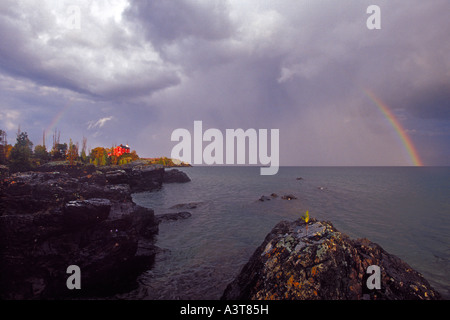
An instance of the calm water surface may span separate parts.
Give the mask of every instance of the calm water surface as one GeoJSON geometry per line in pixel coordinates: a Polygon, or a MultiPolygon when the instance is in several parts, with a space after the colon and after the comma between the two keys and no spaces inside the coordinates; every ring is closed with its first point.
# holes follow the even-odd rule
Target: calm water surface
{"type": "Polygon", "coordinates": [[[130,299],[219,299],[227,284],[231,282],[269,231],[281,220],[295,220],[308,209],[311,216],[320,220],[330,220],[337,229],[355,238],[365,237],[379,244],[387,251],[398,256],[422,274],[445,299],[450,299],[450,167],[282,167],[276,176],[260,176],[258,167],[193,167],[183,169],[193,181],[185,184],[166,184],[160,191],[135,194],[132,198],[137,204],[154,209],[156,214],[175,211],[167,209],[179,203],[202,202],[200,206],[190,210],[192,217],[185,220],[161,224],[157,244],[164,252],[158,255],[154,268],[144,273],[139,279],[139,288],[117,298],[130,299]],[[293,194],[298,199],[290,201],[278,199],[262,202],[257,200],[263,195],[268,196],[273,193],[280,195],[293,194]]]}

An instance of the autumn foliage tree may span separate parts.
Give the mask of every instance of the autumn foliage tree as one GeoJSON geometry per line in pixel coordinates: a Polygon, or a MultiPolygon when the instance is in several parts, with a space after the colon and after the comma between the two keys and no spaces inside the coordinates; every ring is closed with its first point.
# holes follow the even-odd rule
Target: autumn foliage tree
{"type": "Polygon", "coordinates": [[[106,149],[102,147],[99,147],[92,149],[89,158],[90,156],[90,162],[97,166],[103,166],[107,164],[107,153],[108,153],[106,149]]]}
{"type": "Polygon", "coordinates": [[[78,143],[74,144],[71,138],[69,144],[66,155],[66,157],[69,162],[70,165],[74,165],[74,164],[78,159],[78,150],[79,148],[78,143]]]}

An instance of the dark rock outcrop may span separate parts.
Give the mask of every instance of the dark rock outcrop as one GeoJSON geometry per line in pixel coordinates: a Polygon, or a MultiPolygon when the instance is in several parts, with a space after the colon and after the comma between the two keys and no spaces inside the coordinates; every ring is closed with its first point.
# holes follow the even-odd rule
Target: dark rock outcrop
{"type": "Polygon", "coordinates": [[[191,180],[186,173],[177,169],[172,169],[170,170],[166,170],[164,174],[163,183],[183,183],[190,182],[191,180]]]}
{"type": "MultiPolygon", "coordinates": [[[[125,166],[92,168],[59,166],[47,166],[45,172],[16,173],[3,179],[0,184],[0,299],[61,299],[77,297],[110,295],[132,288],[138,275],[152,266],[155,256],[159,249],[154,244],[161,218],[156,218],[153,210],[141,207],[132,202],[131,192],[156,190],[163,182],[164,168],[158,165],[146,166],[139,164],[125,166]],[[69,276],[66,272],[69,265],[78,265],[81,270],[82,290],[67,290],[66,281],[69,276]]],[[[183,218],[186,214],[180,214],[178,218],[183,218]]]]}
{"type": "Polygon", "coordinates": [[[96,171],[96,167],[92,164],[86,164],[88,165],[80,164],[75,164],[71,165],[64,161],[57,162],[50,162],[37,167],[32,171],[39,172],[63,172],[67,173],[71,177],[76,178],[90,174],[94,173],[96,171]]]}
{"type": "Polygon", "coordinates": [[[29,214],[0,215],[0,250],[1,254],[0,269],[0,295],[2,299],[55,299],[106,294],[123,290],[130,287],[134,278],[152,265],[156,249],[153,243],[157,228],[157,223],[152,210],[139,207],[129,202],[126,210],[118,209],[108,199],[92,199],[90,200],[69,202],[66,206],[49,211],[29,214]],[[67,277],[66,270],[69,265],[77,265],[81,268],[82,290],[69,291],[66,286],[67,277]],[[153,252],[147,251],[146,255],[135,256],[141,244],[153,246],[153,252]],[[142,226],[150,226],[149,230],[142,226]]]}
{"type": "Polygon", "coordinates": [[[306,225],[301,219],[294,222],[280,222],[267,236],[262,244],[254,253],[235,280],[227,286],[222,298],[226,300],[259,300],[297,299],[308,300],[313,299],[336,300],[370,299],[385,300],[438,299],[441,297],[421,275],[400,259],[384,250],[378,245],[366,239],[353,240],[336,230],[330,222],[320,222],[313,219],[306,225]],[[381,289],[370,289],[367,285],[368,275],[367,268],[373,265],[380,267],[381,289]]]}
{"type": "Polygon", "coordinates": [[[160,165],[154,165],[150,166],[137,166],[133,168],[127,172],[129,176],[129,184],[132,191],[133,192],[151,191],[159,188],[162,186],[164,174],[164,168],[160,165]]]}
{"type": "Polygon", "coordinates": [[[99,174],[90,174],[84,177],[78,178],[71,177],[68,173],[62,172],[28,172],[24,173],[16,173],[6,178],[1,181],[0,206],[0,215],[9,214],[28,214],[48,210],[62,206],[71,201],[95,198],[104,198],[119,201],[131,201],[131,191],[129,185],[107,185],[99,176],[99,174]]]}
{"type": "Polygon", "coordinates": [[[86,226],[93,225],[99,222],[103,221],[107,219],[109,215],[111,207],[111,201],[107,199],[91,199],[87,200],[82,200],[70,201],[65,204],[63,211],[63,221],[67,229],[73,228],[75,229],[81,226],[86,226]]]}
{"type": "Polygon", "coordinates": [[[117,167],[118,166],[100,167],[98,171],[102,172],[106,182],[106,184],[116,185],[117,184],[127,184],[130,188],[132,192],[140,192],[157,190],[162,186],[165,170],[162,165],[147,165],[141,161],[136,161],[131,163],[117,167]]]}

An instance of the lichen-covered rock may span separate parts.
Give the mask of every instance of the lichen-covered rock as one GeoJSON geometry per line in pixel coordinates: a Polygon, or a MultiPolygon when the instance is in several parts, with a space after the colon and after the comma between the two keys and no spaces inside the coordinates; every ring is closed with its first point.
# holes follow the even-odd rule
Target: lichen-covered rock
{"type": "Polygon", "coordinates": [[[440,299],[439,295],[421,275],[396,256],[389,254],[378,245],[366,239],[353,240],[336,230],[330,222],[322,222],[313,219],[307,224],[301,220],[291,222],[280,222],[267,236],[263,243],[255,252],[236,279],[227,286],[222,298],[228,300],[268,300],[291,299],[309,300],[318,299],[332,300],[375,299],[440,299]],[[381,289],[369,289],[367,285],[368,274],[366,269],[373,264],[380,267],[381,289]]]}

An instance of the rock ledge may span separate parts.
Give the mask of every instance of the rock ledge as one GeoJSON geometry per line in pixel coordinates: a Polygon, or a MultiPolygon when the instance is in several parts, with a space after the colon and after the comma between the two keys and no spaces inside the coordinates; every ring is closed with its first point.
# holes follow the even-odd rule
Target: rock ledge
{"type": "Polygon", "coordinates": [[[293,299],[306,300],[355,300],[364,299],[391,300],[440,299],[440,296],[421,275],[396,256],[388,253],[378,245],[366,239],[353,240],[344,234],[336,230],[330,222],[312,220],[307,225],[301,220],[290,222],[283,221],[277,224],[254,253],[235,280],[228,285],[222,297],[223,300],[270,300],[293,299]],[[370,275],[366,271],[372,264],[380,267],[381,289],[367,289],[367,280],[370,275]]]}

